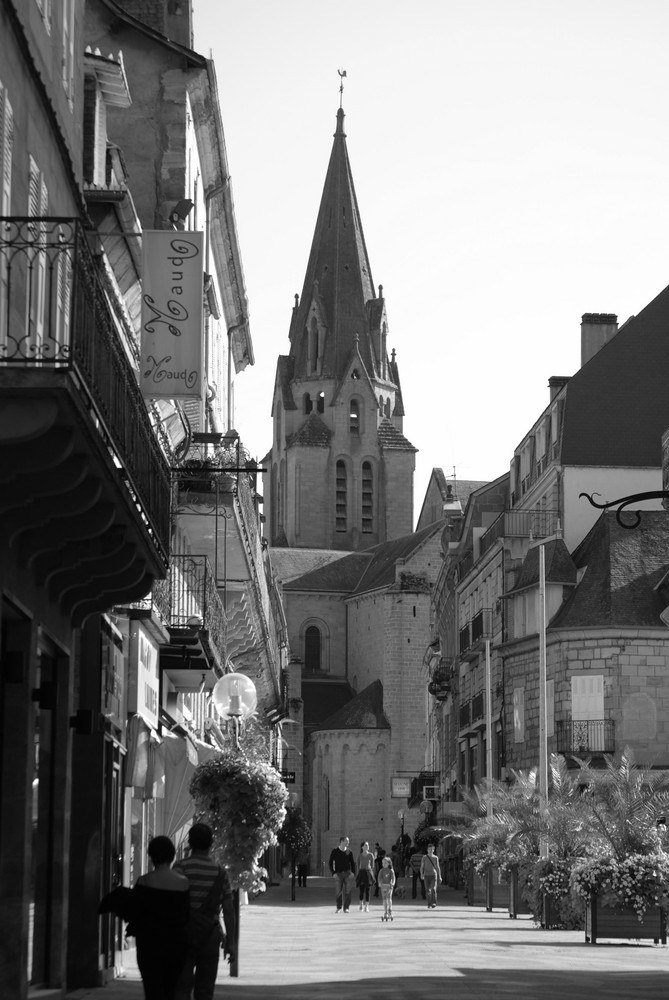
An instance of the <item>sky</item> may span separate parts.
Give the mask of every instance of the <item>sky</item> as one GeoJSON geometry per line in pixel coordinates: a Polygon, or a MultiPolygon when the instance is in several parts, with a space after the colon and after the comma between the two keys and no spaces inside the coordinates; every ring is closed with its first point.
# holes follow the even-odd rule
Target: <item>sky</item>
{"type": "Polygon", "coordinates": [[[388,348],[396,350],[405,408],[404,433],[418,449],[414,489],[416,519],[434,466],[461,480],[492,480],[508,471],[514,449],[549,402],[548,378],[573,374],[580,367],[580,322],[584,312],[616,313],[620,323],[636,314],[669,283],[669,59],[669,2],[657,0],[337,0],[194,0],[195,50],[214,59],[249,306],[255,364],[236,377],[236,426],[247,449],[260,459],[272,444],[270,409],[278,355],[289,353],[288,329],[295,294],[301,292],[336,123],[341,70],[345,70],[343,101],[348,150],[374,282],[383,285],[389,324],[388,348]]]}

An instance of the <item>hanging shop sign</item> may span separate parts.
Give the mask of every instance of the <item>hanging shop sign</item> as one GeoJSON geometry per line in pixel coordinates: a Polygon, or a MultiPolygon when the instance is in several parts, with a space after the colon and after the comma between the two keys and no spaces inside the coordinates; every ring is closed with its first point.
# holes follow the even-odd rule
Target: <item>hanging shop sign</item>
{"type": "Polygon", "coordinates": [[[411,794],[411,778],[397,777],[391,777],[391,797],[398,798],[409,798],[411,794]]]}
{"type": "Polygon", "coordinates": [[[204,384],[203,361],[203,267],[204,234],[200,231],[144,231],[143,236],[143,258],[140,384],[143,395],[148,398],[201,398],[204,384]]]}
{"type": "Polygon", "coordinates": [[[159,672],[158,665],[159,653],[158,648],[139,623],[133,621],[130,633],[130,662],[128,696],[128,712],[139,715],[151,729],[157,730],[159,718],[159,672]]]}

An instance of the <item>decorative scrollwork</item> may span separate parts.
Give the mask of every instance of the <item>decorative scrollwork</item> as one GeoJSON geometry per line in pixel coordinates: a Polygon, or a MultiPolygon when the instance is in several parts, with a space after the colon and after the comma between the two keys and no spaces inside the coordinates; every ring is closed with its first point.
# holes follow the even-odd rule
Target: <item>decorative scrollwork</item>
{"type": "Polygon", "coordinates": [[[626,523],[621,516],[631,504],[657,499],[669,499],[669,491],[661,490],[640,493],[617,499],[612,501],[600,503],[593,499],[600,493],[588,494],[584,492],[579,493],[579,498],[585,497],[594,508],[601,509],[608,509],[617,506],[616,519],[620,526],[627,529],[635,529],[641,524],[641,511],[631,512],[635,519],[633,523],[626,523]]]}

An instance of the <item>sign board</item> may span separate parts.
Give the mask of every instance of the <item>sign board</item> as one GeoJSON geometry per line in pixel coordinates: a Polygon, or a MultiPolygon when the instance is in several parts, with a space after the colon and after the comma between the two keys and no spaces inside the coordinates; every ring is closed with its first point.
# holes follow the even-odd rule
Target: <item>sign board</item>
{"type": "Polygon", "coordinates": [[[148,398],[201,398],[203,393],[203,316],[204,234],[200,231],[159,231],[143,232],[143,254],[140,385],[143,395],[148,398]]]}
{"type": "Polygon", "coordinates": [[[391,797],[400,798],[409,798],[411,794],[411,778],[395,777],[391,777],[391,797]]]}
{"type": "Polygon", "coordinates": [[[159,718],[159,676],[158,663],[159,653],[158,648],[138,622],[132,622],[132,629],[130,633],[130,645],[128,691],[128,713],[140,715],[151,729],[157,730],[159,718]]]}
{"type": "Polygon", "coordinates": [[[286,784],[295,784],[296,778],[296,772],[281,769],[281,780],[286,784]]]}

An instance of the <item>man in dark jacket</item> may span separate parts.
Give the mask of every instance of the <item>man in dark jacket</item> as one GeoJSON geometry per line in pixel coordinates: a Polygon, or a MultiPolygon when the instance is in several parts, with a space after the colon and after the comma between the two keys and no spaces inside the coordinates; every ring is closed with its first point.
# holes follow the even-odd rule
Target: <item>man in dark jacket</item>
{"type": "Polygon", "coordinates": [[[220,914],[222,910],[226,934],[226,949],[231,960],[234,943],[234,907],[230,883],[226,872],[209,856],[214,834],[209,826],[202,823],[195,823],[189,831],[188,838],[191,851],[189,857],[175,863],[174,869],[187,877],[190,883],[191,923],[197,924],[191,928],[191,939],[185,968],[175,994],[177,1000],[205,1000],[212,1000],[217,974],[222,941],[220,914]]]}
{"type": "Polygon", "coordinates": [[[336,891],[336,912],[340,913],[342,906],[345,913],[349,912],[351,893],[355,880],[356,865],[352,853],[349,848],[349,837],[341,836],[339,842],[338,847],[334,848],[329,858],[329,867],[335,881],[336,891]]]}

